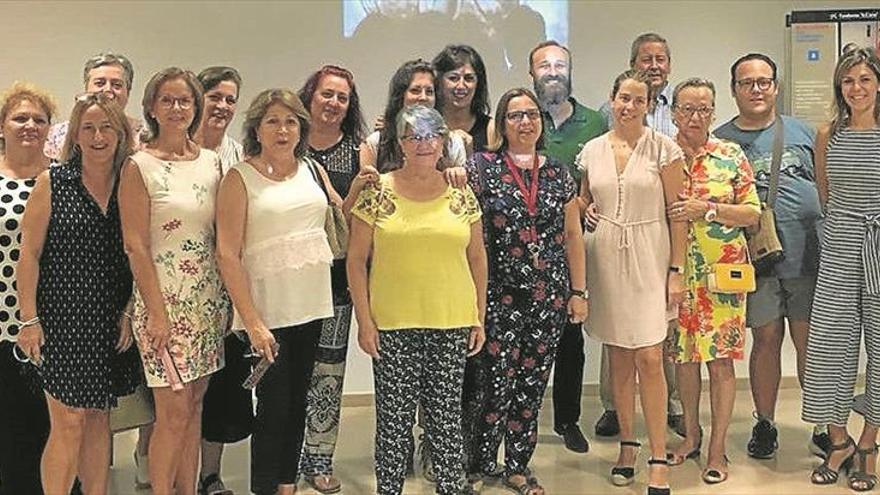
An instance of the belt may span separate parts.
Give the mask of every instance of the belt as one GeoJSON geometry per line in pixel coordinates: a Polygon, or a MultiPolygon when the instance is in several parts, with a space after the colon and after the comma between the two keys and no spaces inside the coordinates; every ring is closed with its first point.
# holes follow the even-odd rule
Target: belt
{"type": "Polygon", "coordinates": [[[853,218],[858,219],[864,222],[865,232],[865,237],[862,246],[861,252],[863,268],[863,276],[867,294],[870,295],[880,295],[880,213],[867,215],[840,209],[829,210],[830,214],[838,213],[853,218]]]}
{"type": "Polygon", "coordinates": [[[662,219],[653,219],[628,222],[621,222],[601,214],[598,214],[599,219],[603,220],[619,228],[622,233],[618,243],[618,249],[622,250],[631,248],[632,227],[660,222],[662,219]]]}

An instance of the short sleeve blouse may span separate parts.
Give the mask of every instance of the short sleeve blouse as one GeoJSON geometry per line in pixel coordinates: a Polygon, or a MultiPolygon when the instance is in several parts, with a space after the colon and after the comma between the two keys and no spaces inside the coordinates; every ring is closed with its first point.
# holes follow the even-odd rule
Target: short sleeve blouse
{"type": "Polygon", "coordinates": [[[467,248],[470,242],[471,225],[481,219],[481,212],[471,188],[459,189],[450,187],[437,198],[425,201],[410,200],[396,193],[390,176],[382,175],[378,187],[368,187],[362,190],[352,210],[352,214],[373,228],[373,249],[369,284],[371,309],[378,328],[384,330],[416,328],[449,329],[473,326],[479,324],[475,286],[467,257],[467,248]]]}

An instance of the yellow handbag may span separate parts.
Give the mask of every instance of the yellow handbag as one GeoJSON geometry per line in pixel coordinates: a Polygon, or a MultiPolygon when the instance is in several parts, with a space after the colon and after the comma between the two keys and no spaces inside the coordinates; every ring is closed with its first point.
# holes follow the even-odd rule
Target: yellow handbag
{"type": "Polygon", "coordinates": [[[712,268],[712,272],[707,275],[708,290],[714,293],[733,294],[748,293],[756,290],[756,282],[754,266],[750,263],[716,263],[712,268]]]}

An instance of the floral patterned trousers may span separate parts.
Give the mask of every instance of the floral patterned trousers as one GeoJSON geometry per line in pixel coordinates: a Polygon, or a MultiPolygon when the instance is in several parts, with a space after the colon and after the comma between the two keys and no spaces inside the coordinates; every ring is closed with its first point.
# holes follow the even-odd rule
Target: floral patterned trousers
{"type": "Polygon", "coordinates": [[[562,332],[567,319],[565,302],[562,294],[546,294],[544,290],[530,290],[489,287],[486,326],[487,341],[481,354],[483,373],[484,401],[478,427],[476,467],[484,474],[493,473],[497,470],[498,449],[503,439],[505,446],[505,475],[525,474],[536,445],[538,436],[538,416],[562,332]]]}
{"type": "Polygon", "coordinates": [[[463,460],[462,419],[462,390],[469,328],[455,329],[421,329],[383,330],[379,332],[380,359],[373,361],[376,401],[376,421],[375,458],[378,495],[398,495],[402,492],[417,402],[421,403],[425,411],[426,434],[430,444],[436,479],[436,494],[462,494],[465,480],[463,460]]]}

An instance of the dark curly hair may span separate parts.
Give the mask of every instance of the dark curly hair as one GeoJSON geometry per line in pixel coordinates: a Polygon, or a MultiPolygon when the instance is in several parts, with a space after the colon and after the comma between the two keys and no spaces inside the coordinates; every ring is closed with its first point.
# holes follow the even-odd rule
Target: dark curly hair
{"type": "Polygon", "coordinates": [[[362,142],[366,136],[366,129],[359,98],[353,75],[349,70],[335,65],[325,65],[309,77],[297,94],[307,110],[311,108],[311,102],[323,76],[335,76],[343,79],[348,83],[350,90],[348,110],[341,124],[341,129],[344,135],[351,136],[357,144],[362,142]]]}

